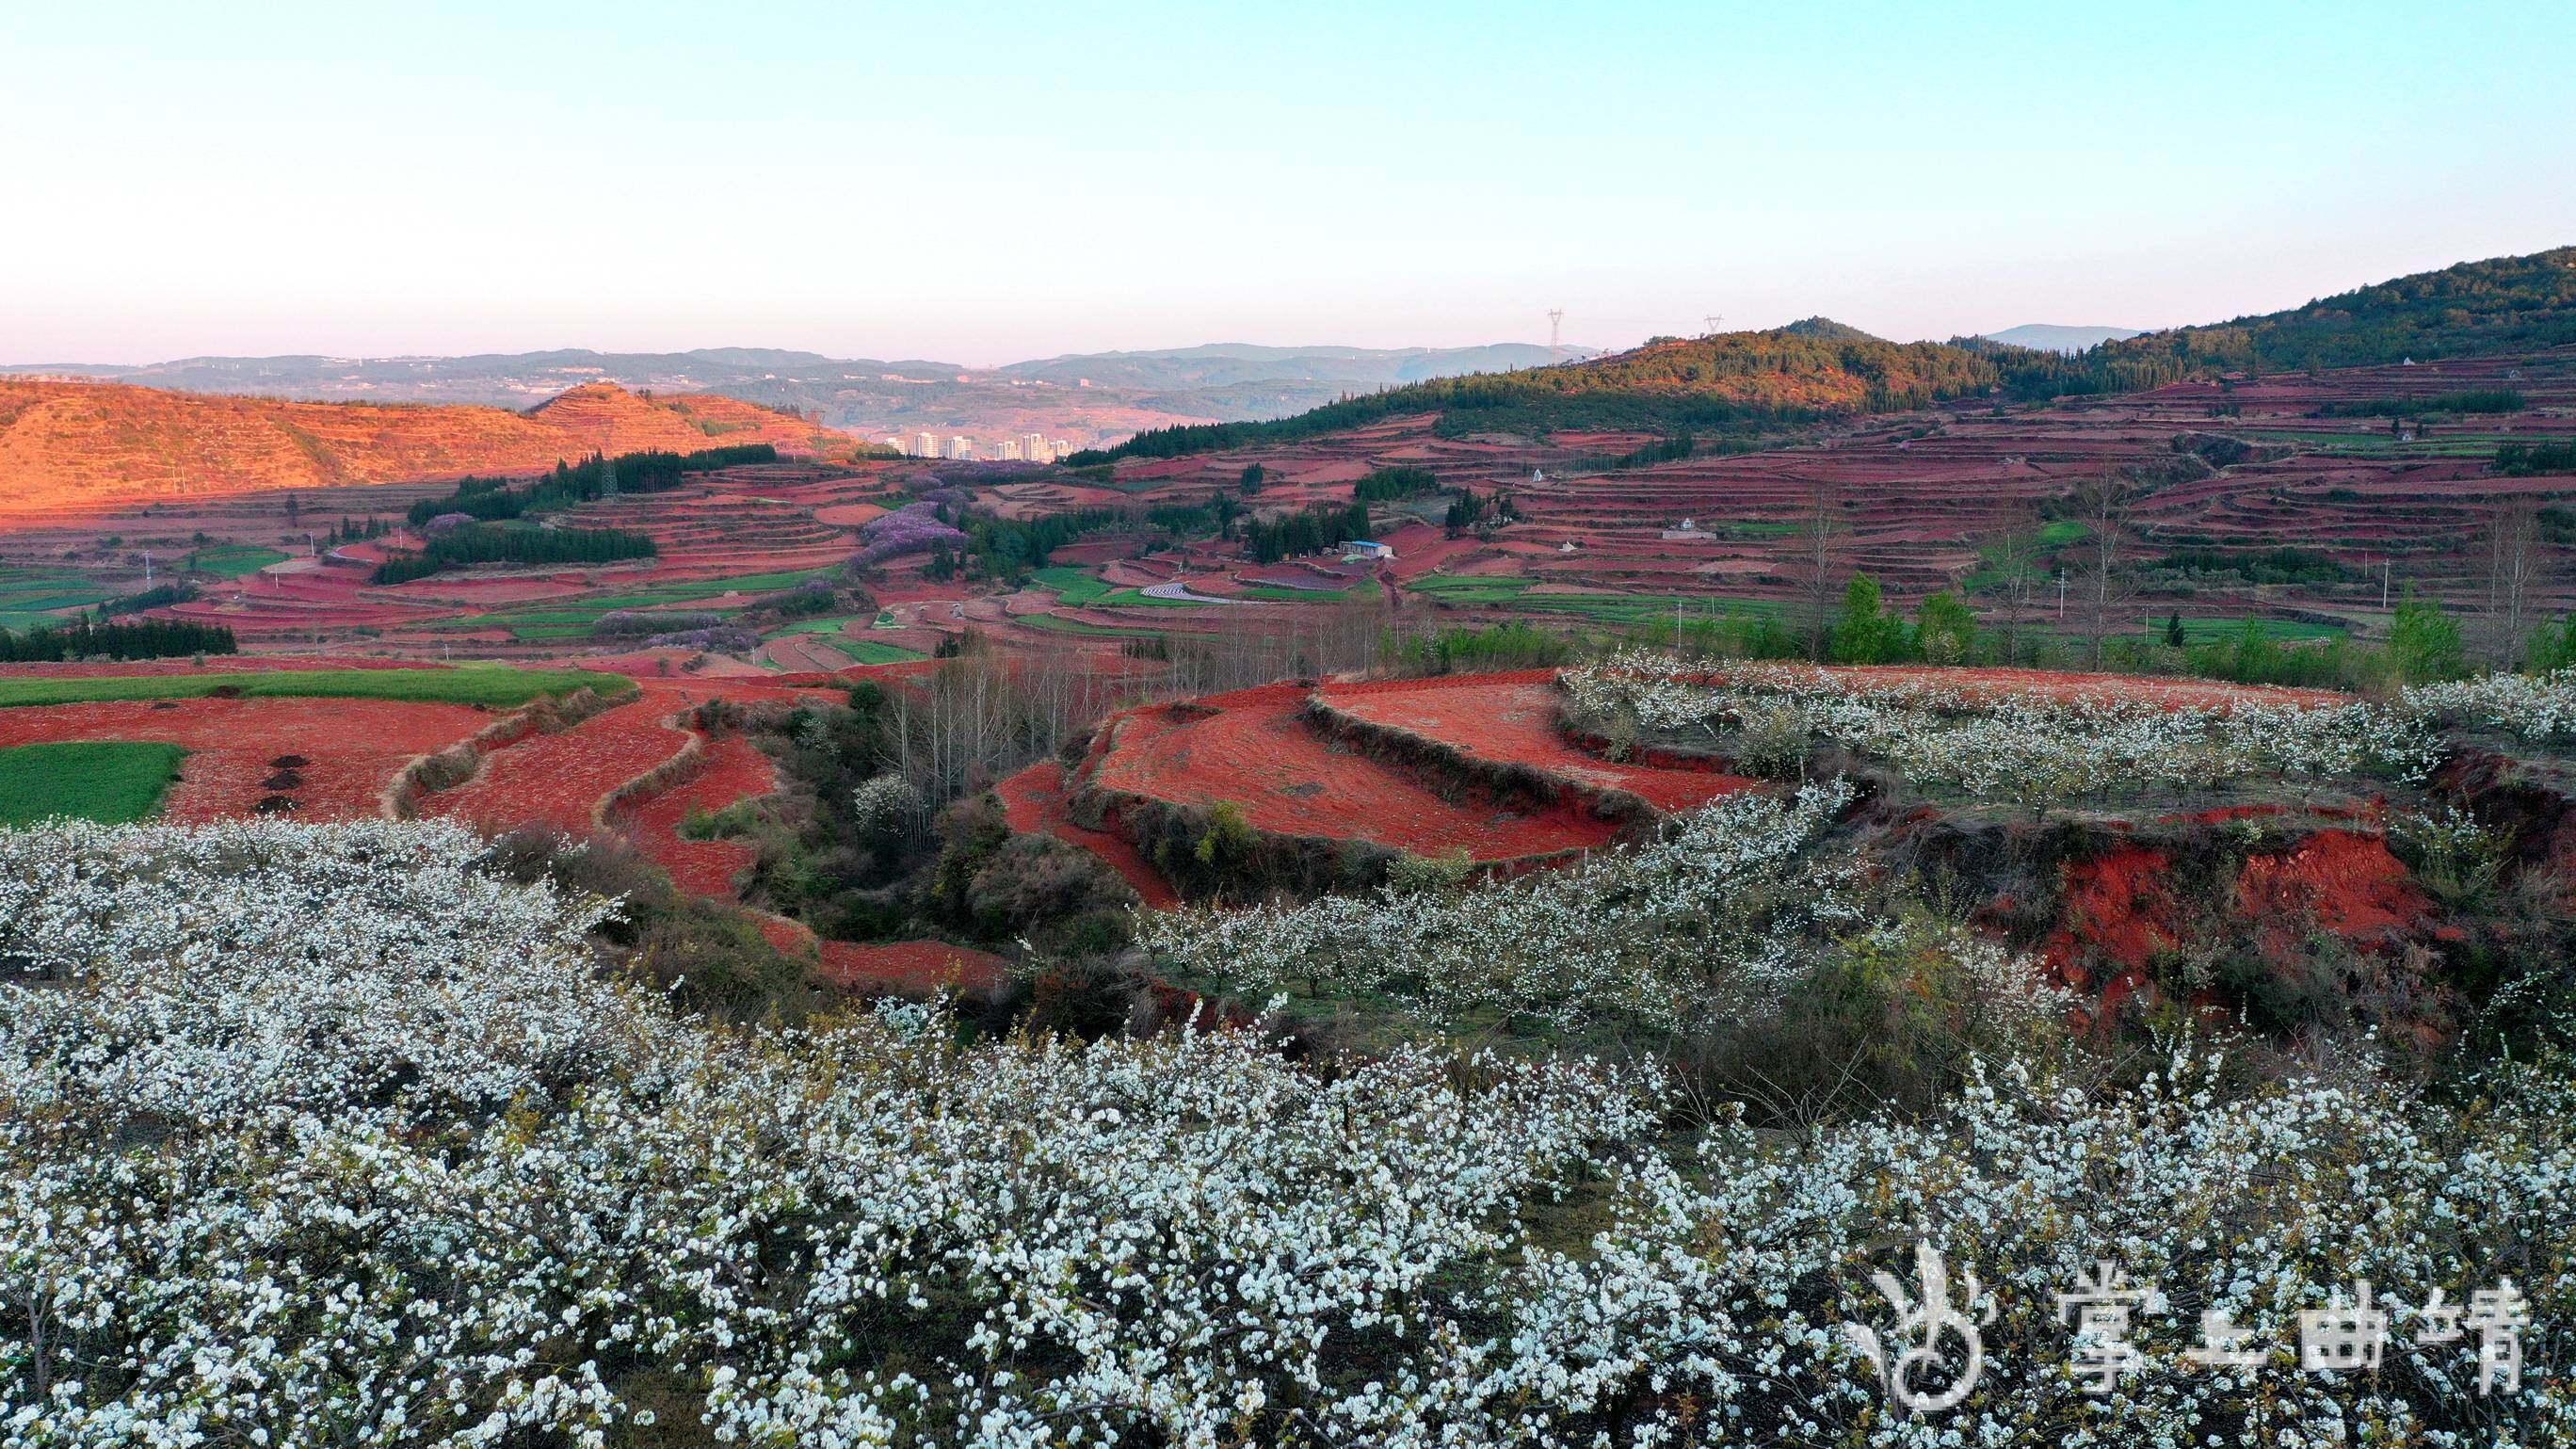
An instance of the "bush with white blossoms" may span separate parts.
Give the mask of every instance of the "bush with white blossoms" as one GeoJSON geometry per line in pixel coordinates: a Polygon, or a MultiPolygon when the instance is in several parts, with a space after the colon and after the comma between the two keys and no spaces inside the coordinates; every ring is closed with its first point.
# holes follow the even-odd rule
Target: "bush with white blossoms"
{"type": "Polygon", "coordinates": [[[1138,940],[1187,973],[1216,978],[1255,998],[1282,991],[1396,996],[1437,1017],[1524,1016],[1569,1028],[1620,1015],[1668,1028],[1711,1010],[1744,1010],[1766,1001],[1799,972],[1819,929],[1858,921],[1850,890],[1858,868],[1845,856],[1819,856],[1809,849],[1853,801],[1853,788],[1840,780],[1806,787],[1791,800],[1751,793],[1727,796],[1677,821],[1650,843],[1592,853],[1576,866],[1449,893],[1383,890],[1368,896],[1326,896],[1304,903],[1144,914],[1138,919],[1138,940]]]}
{"type": "Polygon", "coordinates": [[[2534,742],[2564,741],[2576,737],[2576,668],[2562,668],[2542,675],[2502,674],[2416,686],[2404,692],[2405,705],[2427,717],[2444,722],[2494,729],[2534,742]]]}
{"type": "Polygon", "coordinates": [[[1771,720],[1785,707],[1795,709],[1808,735],[1887,761],[1915,781],[1949,784],[1969,794],[2038,806],[2087,795],[2148,789],[2203,789],[2241,778],[2381,776],[2420,779],[2439,758],[2435,735],[2409,712],[2359,702],[2311,705],[2243,701],[2211,706],[2176,705],[2107,688],[2061,696],[1987,695],[1921,679],[1884,679],[1779,663],[1729,664],[1721,680],[1657,654],[1635,651],[1563,671],[1559,681],[1575,714],[1591,719],[1630,718],[1649,732],[1731,728],[1756,715],[1771,720]]]}
{"type": "Polygon", "coordinates": [[[737,1030],[694,1020],[599,966],[580,937],[608,906],[483,876],[474,838],[441,825],[256,825],[0,833],[13,985],[0,986],[0,1446],[797,1444],[818,1446],[1157,1443],[1200,1445],[2554,1443],[2576,1431],[2566,1329],[2576,1305],[2576,1093],[2527,1071],[2489,1105],[2452,1109],[2359,1079],[2226,1102],[2195,1080],[2097,1096],[2010,1081],[1927,1120],[1865,1122],[1797,1140],[1725,1129],[1693,1144],[1664,1136],[1656,1081],[1573,1059],[1503,1061],[1410,1049],[1325,1072],[1283,1058],[1257,1033],[960,1046],[935,1008],[903,1007],[805,1029],[737,1030]],[[1922,1235],[1978,1274],[1997,1304],[1985,1383],[1947,1418],[1895,1416],[1839,1325],[1897,1331],[1868,1280],[1922,1235]],[[2408,1336],[2375,1377],[2337,1380],[2286,1362],[2214,1374],[2178,1356],[2191,1309],[2221,1306],[2269,1340],[2351,1275],[2368,1275],[2408,1336]],[[2047,1297],[2103,1256],[2172,1294],[2173,1314],[2141,1326],[2145,1364],[2100,1401],[2079,1392],[2047,1297]],[[2412,1347],[2432,1288],[2462,1296],[2510,1275],[2533,1305],[2521,1393],[2478,1397],[2474,1342],[2412,1347]]]}

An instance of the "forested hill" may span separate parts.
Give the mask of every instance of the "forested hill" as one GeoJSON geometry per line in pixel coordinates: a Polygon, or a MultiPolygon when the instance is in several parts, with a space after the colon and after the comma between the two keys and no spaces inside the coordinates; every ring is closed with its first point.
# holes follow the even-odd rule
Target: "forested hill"
{"type": "Polygon", "coordinates": [[[2271,371],[2364,365],[2535,350],[2576,343],[2576,245],[2528,255],[2467,263],[2367,286],[2291,309],[2204,326],[2173,329],[2104,344],[2067,361],[2092,384],[2069,391],[2127,390],[2225,370],[2271,371]]]}
{"type": "Polygon", "coordinates": [[[1559,428],[1605,428],[1725,434],[1792,426],[1830,415],[1905,409],[1990,391],[2018,399],[2139,390],[2234,370],[2270,371],[2521,351],[2576,343],[2576,246],[2467,264],[2372,285],[2291,310],[2111,341],[2069,356],[1971,337],[1946,343],[1894,343],[1827,319],[1811,318],[1778,329],[1656,341],[1629,352],[1567,365],[1435,380],[1352,397],[1279,421],[1175,427],[1146,432],[1090,460],[1129,456],[1173,456],[1336,431],[1397,414],[1437,412],[1444,432],[1541,432],[1559,428]]]}
{"type": "Polygon", "coordinates": [[[1146,432],[1094,458],[1176,455],[1334,431],[1398,414],[1440,412],[1444,432],[1542,432],[1560,428],[1640,429],[1670,432],[1739,432],[1794,424],[1829,415],[1908,408],[2005,386],[2018,349],[1975,350],[1946,343],[1895,343],[1820,317],[1776,329],[1657,340],[1635,350],[1574,364],[1434,380],[1353,397],[1280,421],[1179,427],[1146,432]]]}

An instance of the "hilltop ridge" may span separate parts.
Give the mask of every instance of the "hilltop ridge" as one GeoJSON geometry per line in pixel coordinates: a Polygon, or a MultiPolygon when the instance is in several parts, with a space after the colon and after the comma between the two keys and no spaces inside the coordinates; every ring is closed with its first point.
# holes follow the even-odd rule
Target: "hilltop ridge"
{"type": "Polygon", "coordinates": [[[722,444],[767,442],[786,452],[812,453],[818,434],[801,420],[737,399],[701,394],[647,398],[605,382],[575,387],[526,412],[484,406],[321,403],[173,392],[116,383],[0,379],[0,517],[276,490],[385,483],[460,475],[535,472],[600,451],[693,451],[722,444]]]}

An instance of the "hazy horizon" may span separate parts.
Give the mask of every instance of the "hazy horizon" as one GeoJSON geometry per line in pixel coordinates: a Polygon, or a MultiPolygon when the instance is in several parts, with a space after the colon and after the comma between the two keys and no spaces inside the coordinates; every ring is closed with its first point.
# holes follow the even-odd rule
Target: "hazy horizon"
{"type": "Polygon", "coordinates": [[[2576,241],[2576,96],[2560,84],[2576,45],[2559,6],[2490,2],[2445,14],[2510,51],[2425,44],[2417,11],[2389,4],[2313,11],[2196,3],[2114,14],[1990,6],[1970,20],[1897,5],[1776,15],[1627,3],[1566,19],[1534,5],[1314,6],[1285,21],[1149,4],[1095,13],[1011,3],[932,11],[783,4],[746,14],[675,5],[444,6],[434,15],[286,3],[248,12],[115,2],[15,16],[0,123],[47,140],[16,159],[15,227],[0,235],[0,355],[13,364],[135,365],[193,356],[437,356],[579,347],[614,353],[750,346],[983,367],[1068,353],[1151,350],[1239,337],[1277,346],[1445,347],[1546,340],[1546,310],[1562,307],[1568,344],[1623,348],[1651,334],[1773,325],[1819,313],[1891,338],[1939,337],[2037,322],[2150,329],[2275,309],[2401,274],[2576,241]]]}

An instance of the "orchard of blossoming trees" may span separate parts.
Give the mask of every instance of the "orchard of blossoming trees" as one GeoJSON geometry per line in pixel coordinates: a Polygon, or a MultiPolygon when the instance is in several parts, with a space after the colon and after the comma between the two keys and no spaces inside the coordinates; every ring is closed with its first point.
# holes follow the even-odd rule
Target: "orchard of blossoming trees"
{"type": "Polygon", "coordinates": [[[1259,1031],[961,1042],[925,1005],[755,1030],[686,1018],[596,957],[589,930],[618,906],[496,876],[478,839],[447,824],[253,824],[0,833],[0,1302],[0,1444],[347,1444],[2546,1444],[2576,1440],[2576,1091],[2545,1067],[2497,1067],[2437,1100],[2335,1053],[2307,1077],[2249,1086],[2193,1048],[2103,1076],[2059,1049],[2006,1053],[1938,1110],[1755,1134],[1723,1110],[1693,1127],[1664,1071],[1547,1054],[1473,1055],[1416,1045],[1326,1067],[1290,1059],[1259,1031]],[[1979,1332],[1978,1387],[1937,1418],[1894,1409],[1850,1325],[1905,1341],[1879,1272],[1949,1301],[1979,1332]],[[2069,1367],[2099,1342],[2059,1310],[2104,1259],[2159,1291],[2103,1392],[2069,1367]],[[2348,1303],[2363,1279],[2388,1324],[2369,1372],[2301,1368],[2302,1317],[2348,1303]],[[2520,1376],[2507,1392],[2458,1306],[2509,1281],[2516,1295],[2520,1376]],[[1917,1239],[1954,1265],[1946,1290],[1912,1278],[1917,1239]],[[2237,1358],[2205,1360],[2212,1313],[2237,1358]]]}

